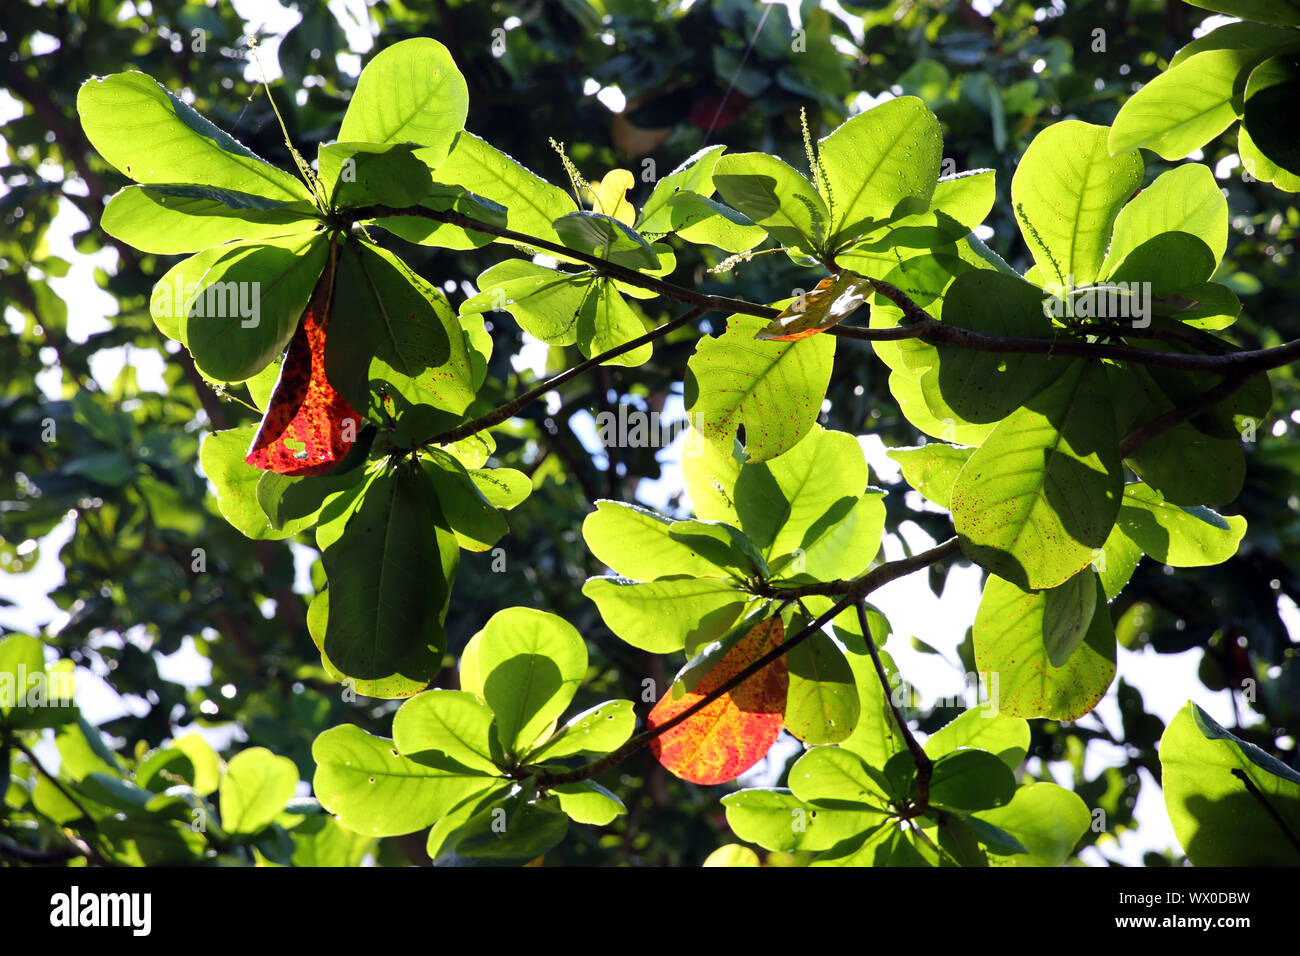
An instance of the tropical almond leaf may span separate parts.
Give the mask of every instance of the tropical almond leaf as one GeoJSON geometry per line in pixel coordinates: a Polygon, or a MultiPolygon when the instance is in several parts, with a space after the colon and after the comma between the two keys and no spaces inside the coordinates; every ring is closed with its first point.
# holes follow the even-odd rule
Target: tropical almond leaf
{"type": "Polygon", "coordinates": [[[874,287],[868,279],[849,270],[838,275],[821,280],[812,292],[799,296],[766,326],[755,335],[755,339],[771,341],[795,341],[823,331],[837,325],[855,312],[864,302],[874,287]]]}
{"type": "MultiPolygon", "coordinates": [[[[765,757],[783,727],[789,675],[784,659],[778,659],[682,722],[651,740],[651,750],[660,763],[681,779],[706,786],[732,780],[765,757]]],[[[648,728],[656,729],[688,709],[784,640],[784,627],[779,616],[756,624],[688,691],[673,693],[681,688],[680,683],[660,700],[648,717],[648,728]]]]}
{"type": "Polygon", "coordinates": [[[362,424],[362,417],[331,385],[325,374],[325,345],[333,300],[334,270],[328,268],[320,279],[290,345],[262,422],[245,460],[251,466],[284,475],[314,475],[331,470],[346,456],[362,424]]]}

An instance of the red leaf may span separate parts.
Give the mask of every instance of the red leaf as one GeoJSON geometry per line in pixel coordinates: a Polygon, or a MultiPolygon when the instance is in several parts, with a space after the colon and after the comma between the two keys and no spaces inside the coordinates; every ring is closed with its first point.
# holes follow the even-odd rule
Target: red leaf
{"type": "Polygon", "coordinates": [[[325,371],[325,348],[332,298],[333,270],[328,268],[319,280],[289,347],[262,422],[245,459],[247,464],[267,471],[294,476],[318,474],[332,470],[348,453],[361,425],[361,417],[328,382],[325,371]]]}
{"type": "MultiPolygon", "coordinates": [[[[779,658],[678,725],[653,739],[650,746],[657,760],[679,778],[699,784],[710,785],[732,780],[763,758],[779,736],[783,723],[788,687],[788,673],[785,658],[779,658]]],[[[676,698],[670,693],[660,700],[648,717],[648,726],[655,729],[702,699],[764,654],[778,646],[784,640],[784,628],[779,616],[756,624],[692,689],[676,698]]]]}

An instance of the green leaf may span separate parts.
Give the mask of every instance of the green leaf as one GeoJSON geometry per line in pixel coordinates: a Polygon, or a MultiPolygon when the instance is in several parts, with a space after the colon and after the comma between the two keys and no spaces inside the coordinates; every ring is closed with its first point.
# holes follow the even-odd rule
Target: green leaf
{"type": "Polygon", "coordinates": [[[477,667],[483,682],[483,696],[495,714],[498,739],[507,753],[522,756],[543,731],[566,709],[586,673],[588,659],[585,645],[576,628],[555,615],[525,607],[514,607],[495,613],[484,627],[477,653],[477,667]]]}
{"type": "MultiPolygon", "coordinates": [[[[589,358],[625,344],[647,332],[650,327],[620,293],[613,280],[602,278],[594,281],[585,294],[577,315],[576,338],[580,351],[589,358]]],[[[602,364],[629,367],[639,366],[650,358],[654,347],[649,341],[619,356],[607,360],[602,364]]]]}
{"type": "Polygon", "coordinates": [[[695,514],[704,520],[721,521],[737,526],[742,524],[735,505],[735,485],[739,475],[744,452],[739,442],[734,440],[730,449],[722,449],[705,439],[692,425],[687,431],[681,455],[683,480],[695,514]]]}
{"type": "Polygon", "coordinates": [[[1087,806],[1077,794],[1051,783],[1039,782],[1020,787],[1007,805],[993,809],[982,811],[972,817],[1008,833],[1028,849],[1028,853],[999,854],[997,847],[988,843],[990,866],[1056,867],[1064,863],[1087,830],[1091,821],[1087,806]]]}
{"type": "MultiPolygon", "coordinates": [[[[203,291],[202,278],[215,263],[231,251],[232,246],[216,246],[197,253],[173,265],[153,287],[150,298],[150,313],[157,328],[168,338],[184,343],[184,330],[185,320],[196,296],[203,291]]],[[[257,243],[246,243],[247,247],[257,243]]]]}
{"type": "Polygon", "coordinates": [[[702,338],[688,364],[684,388],[685,405],[698,431],[720,451],[729,450],[741,423],[745,428],[745,442],[750,461],[763,462],[792,449],[815,424],[828,384],[835,351],[835,338],[824,334],[791,343],[754,341],[754,336],[766,323],[761,319],[732,315],[723,336],[702,338]]]}
{"type": "Polygon", "coordinates": [[[735,507],[743,530],[769,558],[790,554],[815,539],[811,531],[835,504],[844,499],[857,499],[867,487],[870,477],[862,449],[854,436],[843,432],[829,431],[814,423],[805,436],[791,449],[766,461],[748,461],[740,467],[734,486],[735,507]]]}
{"type": "Polygon", "coordinates": [[[43,643],[37,638],[22,634],[11,634],[0,640],[0,724],[14,728],[31,729],[56,726],[76,722],[80,716],[77,708],[71,704],[74,690],[71,661],[60,662],[47,671],[44,658],[43,643]]]}
{"type": "Polygon", "coordinates": [[[483,774],[496,775],[500,773],[493,759],[491,743],[492,710],[474,694],[466,691],[434,689],[412,697],[399,708],[393,720],[393,740],[399,752],[412,760],[440,765],[448,759],[483,774]]]}
{"type": "MultiPolygon", "coordinates": [[[[854,675],[860,703],[860,716],[853,733],[840,743],[840,747],[856,754],[872,767],[883,767],[892,756],[906,749],[904,739],[893,716],[890,700],[882,687],[859,624],[857,609],[850,607],[839,614],[832,622],[833,631],[847,651],[847,658],[854,675]]],[[[877,609],[867,605],[867,618],[877,647],[883,647],[890,632],[889,623],[877,609]]],[[[882,649],[878,653],[893,695],[903,684],[888,652],[882,649]]],[[[804,600],[811,613],[820,614],[828,610],[833,602],[828,598],[813,597],[804,600]]]]}
{"type": "MultiPolygon", "coordinates": [[[[375,432],[372,428],[362,432],[354,446],[336,468],[327,474],[318,476],[287,476],[271,472],[261,472],[256,482],[255,492],[258,505],[273,529],[304,528],[315,522],[329,496],[351,487],[364,478],[364,467],[375,432]]],[[[236,471],[236,477],[241,480],[246,473],[236,471]]],[[[227,453],[232,455],[239,449],[233,448],[227,453]]]]}
{"type": "Polygon", "coordinates": [[[1097,607],[1098,590],[1093,569],[1089,566],[1060,585],[1045,591],[1045,605],[1043,611],[1043,642],[1050,664],[1055,668],[1063,667],[1081,644],[1089,630],[1097,607]]]}
{"type": "Polygon", "coordinates": [[[452,853],[445,852],[435,863],[455,862],[458,856],[472,861],[486,860],[499,865],[518,865],[542,856],[561,841],[568,831],[569,819],[556,800],[531,801],[526,793],[518,789],[477,812],[462,828],[450,837],[447,844],[452,853]]]}
{"type": "Polygon", "coordinates": [[[487,501],[463,465],[452,456],[438,449],[429,449],[421,461],[421,465],[429,475],[437,491],[439,509],[461,547],[473,551],[486,551],[510,530],[506,520],[499,510],[487,501]]]}
{"type": "Polygon", "coordinates": [[[1124,103],[1109,132],[1109,150],[1115,155],[1144,146],[1168,160],[1179,159],[1205,145],[1229,126],[1237,117],[1248,71],[1266,57],[1260,50],[1251,48],[1224,48],[1195,53],[1155,78],[1124,103]]]}
{"type": "Polygon", "coordinates": [[[1149,240],[1168,232],[1186,233],[1202,240],[1210,250],[1216,266],[1226,250],[1228,227],[1228,205],[1210,169],[1202,164],[1186,164],[1164,172],[1122,208],[1115,219],[1113,236],[1099,275],[1107,278],[1130,253],[1149,240]]]}
{"type": "Polygon", "coordinates": [[[930,202],[932,212],[942,213],[971,231],[984,222],[991,211],[996,198],[995,170],[982,169],[968,171],[939,179],[930,202]]]}
{"type": "Polygon", "coordinates": [[[1123,589],[1131,578],[1143,555],[1142,549],[1125,534],[1119,518],[1093,566],[1097,572],[1107,598],[1113,600],[1123,589]]]}
{"type": "Polygon", "coordinates": [[[759,244],[767,237],[767,232],[741,213],[721,203],[692,192],[679,192],[668,200],[669,223],[676,234],[690,243],[712,245],[732,253],[746,252],[759,244]]]}
{"type": "Polygon", "coordinates": [[[921,446],[887,449],[888,456],[899,464],[904,480],[929,501],[945,509],[949,507],[952,486],[961,470],[972,455],[975,449],[934,442],[921,446]]]}
{"type": "Polygon", "coordinates": [[[577,783],[559,785],[551,788],[560,807],[567,816],[576,822],[598,826],[609,825],[617,816],[627,813],[627,808],[617,796],[595,781],[585,780],[577,783]]]}
{"type": "Polygon", "coordinates": [[[315,524],[319,506],[309,514],[284,521],[278,528],[272,523],[259,503],[259,485],[266,473],[248,464],[244,460],[258,426],[251,424],[232,429],[209,433],[204,439],[200,449],[200,464],[204,474],[215,485],[217,506],[222,516],[243,535],[252,539],[275,540],[291,537],[315,524]]]}
{"type": "Polygon", "coordinates": [[[191,732],[175,739],[171,746],[187,756],[194,770],[193,787],[196,793],[205,796],[217,790],[220,782],[220,758],[205,739],[197,733],[191,732]]]}
{"type": "MultiPolygon", "coordinates": [[[[535,265],[523,260],[508,260],[491,267],[479,276],[478,285],[481,291],[464,302],[460,308],[461,315],[507,310],[523,329],[547,344],[565,346],[577,343],[579,316],[597,278],[590,273],[568,273],[535,265]]],[[[595,316],[591,316],[591,329],[595,328],[595,316]]]]}
{"type": "Polygon", "coordinates": [[[189,302],[179,333],[191,353],[196,365],[205,376],[217,382],[240,382],[252,377],[280,355],[295,332],[328,259],[328,242],[317,233],[299,233],[254,244],[238,244],[214,260],[205,274],[194,278],[204,286],[189,302]]]}
{"type": "Polygon", "coordinates": [[[1286,117],[1295,113],[1300,97],[1300,72],[1294,53],[1270,59],[1253,70],[1248,82],[1242,125],[1247,130],[1256,149],[1282,171],[1294,176],[1300,173],[1300,153],[1286,130],[1286,117]]]}
{"type": "Polygon", "coordinates": [[[264,747],[254,747],[239,752],[229,762],[220,783],[219,792],[222,827],[231,834],[257,834],[277,817],[294,794],[298,781],[298,770],[293,761],[276,755],[264,747]]]}
{"type": "Polygon", "coordinates": [[[613,577],[592,577],[583,585],[583,594],[595,603],[607,627],[626,643],[653,653],[670,653],[710,642],[728,631],[740,615],[749,596],[725,578],[678,578],[639,583],[613,577]]]}
{"type": "Polygon", "coordinates": [[[794,795],[804,802],[832,802],[836,805],[853,804],[855,810],[874,810],[885,813],[890,805],[890,798],[883,788],[880,773],[870,768],[856,753],[837,747],[816,747],[806,752],[791,768],[789,774],[790,788],[794,795]]]}
{"type": "Polygon", "coordinates": [[[628,700],[614,700],[592,707],[571,718],[542,744],[528,756],[529,761],[555,760],[580,754],[602,754],[611,752],[625,743],[635,729],[636,721],[632,702],[628,700]]]}
{"type": "Polygon", "coordinates": [[[440,668],[445,638],[442,626],[460,553],[456,540],[436,510],[436,489],[423,471],[405,466],[371,479],[339,538],[328,545],[321,544],[323,565],[330,584],[329,610],[322,650],[339,671],[360,681],[370,681],[375,696],[408,695],[411,684],[430,681],[440,668]]]}
{"type": "Polygon", "coordinates": [[[1164,731],[1159,747],[1165,803],[1176,835],[1189,859],[1197,866],[1294,866],[1300,864],[1300,774],[1259,748],[1230,734],[1193,702],[1188,702],[1164,731]]]}
{"type": "Polygon", "coordinates": [[[1228,560],[1236,553],[1247,527],[1246,518],[1239,516],[1222,516],[1203,506],[1185,507],[1169,503],[1153,488],[1145,484],[1136,483],[1125,486],[1124,497],[1117,520],[1117,528],[1145,553],[1164,564],[1176,567],[1197,567],[1218,564],[1228,560]]]}
{"type": "Polygon", "coordinates": [[[366,243],[348,243],[340,256],[330,337],[335,346],[326,350],[326,371],[331,384],[358,410],[384,406],[382,392],[396,409],[398,424],[393,441],[415,444],[446,427],[454,426],[476,395],[472,362],[462,329],[444,295],[422,279],[392,253],[366,243]]]}
{"type": "Polygon", "coordinates": [[[750,848],[737,844],[726,844],[711,852],[702,865],[707,868],[717,867],[740,868],[761,866],[756,852],[750,848]]]}
{"type": "Polygon", "coordinates": [[[339,131],[338,140],[345,143],[415,143],[426,148],[425,160],[431,170],[438,167],[464,126],[468,108],[468,92],[466,83],[446,47],[431,38],[417,37],[394,44],[373,57],[362,72],[339,131]]]}
{"type": "Polygon", "coordinates": [[[78,92],[77,110],[88,139],[107,161],[136,182],[147,184],[196,184],[288,201],[312,200],[308,189],[293,176],[265,162],[146,75],[135,71],[88,79],[78,92]]]}
{"type": "Polygon", "coordinates": [[[1028,588],[1049,588],[1062,583],[1091,562],[1110,534],[1122,495],[1123,475],[1104,377],[1100,367],[1075,361],[1057,383],[1002,421],[961,471],[952,490],[951,508],[964,553],[994,573],[1028,588]]]}
{"type": "Polygon", "coordinates": [[[629,579],[647,581],[679,575],[698,577],[727,577],[726,572],[709,560],[693,545],[671,538],[669,532],[673,523],[652,511],[627,503],[601,500],[583,522],[583,537],[594,556],[617,573],[629,579]]]}
{"type": "MultiPolygon", "coordinates": [[[[1147,240],[1130,252],[1112,271],[1108,283],[1125,284],[1130,291],[1142,288],[1138,283],[1146,283],[1151,296],[1171,298],[1204,287],[1215,268],[1214,253],[1200,238],[1182,232],[1169,232],[1147,240]]],[[[1099,299],[1096,317],[1126,317],[1123,311],[1125,303],[1120,298],[1118,311],[1109,304],[1101,305],[1099,299]]],[[[1137,304],[1128,306],[1133,311],[1137,304]]],[[[1125,285],[1118,285],[1122,291],[1125,285]]]]}
{"type": "MultiPolygon", "coordinates": [[[[371,222],[409,242],[457,250],[477,249],[496,240],[493,235],[423,216],[411,215],[407,216],[384,216],[371,222]]],[[[440,212],[452,211],[484,223],[504,228],[507,221],[507,209],[495,201],[479,196],[460,186],[441,183],[429,183],[413,205],[440,212]]],[[[416,149],[414,156],[418,159],[424,151],[416,149]]]]}
{"type": "Polygon", "coordinates": [[[986,751],[974,749],[961,749],[943,755],[935,760],[930,787],[930,800],[933,805],[960,811],[977,811],[1005,805],[1011,800],[1016,789],[1016,782],[1011,769],[997,756],[986,751]]]}
{"type": "Polygon", "coordinates": [[[787,789],[743,789],[722,797],[728,824],[738,838],[778,852],[801,850],[817,851],[829,849],[883,822],[884,815],[863,805],[833,804],[811,804],[800,799],[787,789]]]}
{"type": "MultiPolygon", "coordinates": [[[[938,417],[952,416],[966,422],[982,423],[999,422],[1036,395],[1061,375],[1067,361],[1038,355],[993,353],[943,345],[937,347],[937,363],[921,375],[921,387],[931,411],[938,417]]],[[[944,300],[944,323],[989,335],[1044,339],[1054,338],[1051,321],[1044,313],[1043,292],[1028,282],[992,271],[982,270],[960,274],[947,291],[944,300]]]]}
{"type": "MultiPolygon", "coordinates": [[[[295,202],[268,200],[264,197],[203,186],[129,186],[115,194],[104,209],[100,225],[105,232],[145,252],[168,255],[194,252],[235,240],[258,240],[299,232],[315,215],[315,208],[305,200],[295,202]]],[[[201,272],[191,277],[197,281],[201,272]]]]}
{"type": "Polygon", "coordinates": [[[1082,642],[1061,666],[1053,664],[1044,638],[1048,597],[1043,591],[1026,591],[992,574],[987,580],[974,624],[975,661],[980,672],[989,676],[991,698],[996,693],[999,710],[1012,716],[1074,720],[1089,712],[1104,695],[1115,674],[1115,638],[1103,592],[1094,572],[1085,573],[1097,591],[1096,610],[1082,642]]]}
{"type": "Polygon", "coordinates": [[[923,747],[932,760],[966,747],[995,754],[1011,771],[1017,770],[1024,759],[1030,744],[1030,727],[1026,720],[1001,714],[991,707],[982,706],[967,710],[928,738],[923,747]]]}
{"type": "Polygon", "coordinates": [[[1300,4],[1293,0],[1187,0],[1194,6],[1250,21],[1287,26],[1300,26],[1300,4]]]}
{"type": "Polygon", "coordinates": [[[815,256],[827,235],[830,216],[824,200],[802,175],[778,158],[764,153],[753,152],[724,155],[714,169],[714,185],[726,202],[765,230],[781,245],[815,256]]]}
{"type": "MultiPolygon", "coordinates": [[[[1245,474],[1245,456],[1239,439],[1211,437],[1187,422],[1145,441],[1125,461],[1142,480],[1160,492],[1168,502],[1181,505],[1222,505],[1234,500],[1243,486],[1245,474]]],[[[1177,407],[1146,368],[1108,369],[1117,420],[1126,434],[1131,434],[1147,423],[1177,407]]]]}
{"type": "Polygon", "coordinates": [[[312,788],[324,807],[336,816],[347,829],[373,836],[399,835],[423,829],[439,819],[467,797],[486,788],[493,779],[479,772],[451,766],[435,766],[400,755],[391,740],[369,734],[354,724],[341,724],[320,734],[313,743],[312,756],[317,766],[312,788]]]}
{"type": "Polygon", "coordinates": [[[503,468],[480,468],[470,472],[469,477],[483,497],[496,508],[507,510],[511,509],[524,501],[532,491],[533,485],[528,475],[515,469],[503,468]]]}
{"type": "Polygon", "coordinates": [[[785,728],[797,738],[811,745],[837,743],[846,739],[856,727],[860,713],[860,702],[852,670],[843,652],[829,635],[819,630],[788,653],[789,682],[785,715],[785,728]]]}
{"type": "Polygon", "coordinates": [[[878,222],[928,210],[938,176],[942,152],[942,137],[938,120],[920,98],[904,95],[887,101],[851,118],[818,143],[817,157],[824,172],[832,215],[830,246],[838,246],[863,234],[878,222]]]}
{"type": "Polygon", "coordinates": [[[644,237],[627,225],[609,216],[585,210],[565,214],[554,221],[553,226],[565,246],[606,259],[633,269],[642,268],[655,269],[659,264],[659,258],[644,237]]]}
{"type": "Polygon", "coordinates": [[[373,840],[348,830],[330,816],[315,816],[304,821],[292,830],[294,846],[292,865],[296,867],[358,867],[373,847],[373,840]]]}
{"type": "Polygon", "coordinates": [[[650,195],[641,209],[635,224],[637,232],[653,235],[661,235],[676,231],[677,227],[671,206],[671,201],[683,195],[696,195],[701,198],[706,198],[714,193],[713,172],[726,147],[720,144],[701,149],[681,163],[674,171],[658,179],[650,195]]]}
{"type": "Polygon", "coordinates": [[[1139,154],[1129,153],[1112,157],[1107,147],[1108,128],[1070,120],[1051,125],[1037,135],[1021,159],[1012,182],[1012,199],[1021,229],[1042,275],[1057,285],[1078,287],[1090,284],[1099,276],[1117,213],[1142,182],[1143,164],[1139,154]]]}
{"type": "Polygon", "coordinates": [[[420,159],[421,150],[412,143],[337,142],[319,147],[317,164],[321,183],[333,207],[341,209],[374,204],[402,207],[418,205],[431,190],[430,168],[420,159]]]}
{"type": "Polygon", "coordinates": [[[552,224],[561,217],[577,210],[576,202],[568,194],[537,176],[478,137],[466,131],[459,135],[449,156],[436,170],[436,180],[442,183],[462,186],[476,194],[499,204],[508,210],[507,225],[509,229],[558,243],[560,239],[552,224]]]}
{"type": "Polygon", "coordinates": [[[734,577],[745,580],[757,577],[766,578],[769,574],[767,563],[752,541],[740,530],[726,523],[694,520],[673,521],[668,530],[669,538],[688,545],[715,566],[726,570],[734,577]]]}

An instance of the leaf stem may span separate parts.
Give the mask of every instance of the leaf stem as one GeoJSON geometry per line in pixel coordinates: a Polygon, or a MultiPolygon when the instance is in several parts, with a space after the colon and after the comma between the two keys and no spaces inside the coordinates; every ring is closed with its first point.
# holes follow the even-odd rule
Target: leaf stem
{"type": "Polygon", "coordinates": [[[1249,793],[1261,804],[1265,811],[1286,837],[1288,841],[1296,851],[1300,853],[1300,838],[1293,832],[1277,810],[1249,776],[1239,768],[1235,768],[1230,771],[1232,775],[1238,778],[1249,793]]]}
{"type": "Polygon", "coordinates": [[[855,603],[863,636],[874,665],[886,701],[896,724],[915,763],[916,771],[917,799],[902,812],[902,819],[908,819],[917,816],[929,809],[929,791],[933,768],[933,763],[913,734],[910,727],[893,698],[893,692],[871,631],[866,609],[866,603],[864,597],[855,603]]]}
{"type": "Polygon", "coordinates": [[[630,341],[592,357],[548,379],[488,413],[429,439],[423,445],[435,445],[455,442],[505,421],[531,402],[585,372],[609,360],[662,337],[700,317],[706,310],[701,307],[695,307],[678,317],[630,341]]]}

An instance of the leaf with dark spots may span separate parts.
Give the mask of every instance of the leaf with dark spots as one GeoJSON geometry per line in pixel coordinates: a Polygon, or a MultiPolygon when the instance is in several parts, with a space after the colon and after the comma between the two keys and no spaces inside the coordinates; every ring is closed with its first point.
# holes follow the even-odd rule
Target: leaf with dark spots
{"type": "MultiPolygon", "coordinates": [[[[778,737],[783,724],[789,679],[785,658],[780,658],[652,741],[651,750],[658,761],[679,778],[708,786],[734,779],[764,757],[778,737]]],[[[677,686],[661,699],[648,716],[648,727],[657,728],[688,709],[783,641],[784,629],[781,618],[772,618],[754,625],[689,691],[677,686]]]]}
{"type": "Polygon", "coordinates": [[[324,354],[332,300],[334,270],[326,270],[320,279],[289,347],[263,419],[245,459],[248,464],[267,471],[290,476],[317,475],[332,470],[348,453],[362,424],[361,416],[331,385],[326,376],[324,354]]]}

